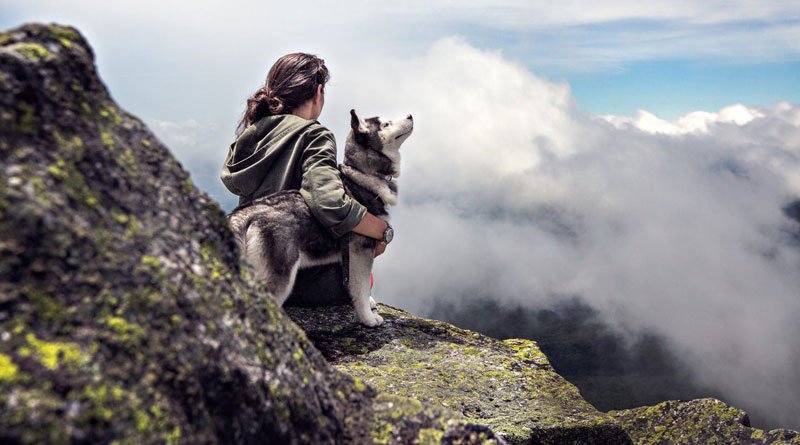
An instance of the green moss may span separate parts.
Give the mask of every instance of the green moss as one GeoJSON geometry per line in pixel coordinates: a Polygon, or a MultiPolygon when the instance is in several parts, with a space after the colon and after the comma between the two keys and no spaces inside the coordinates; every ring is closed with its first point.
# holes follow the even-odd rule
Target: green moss
{"type": "Polygon", "coordinates": [[[20,112],[19,121],[18,119],[19,128],[22,133],[31,135],[37,132],[36,124],[35,109],[32,105],[24,102],[18,102],[17,107],[20,112]]]}
{"type": "Polygon", "coordinates": [[[64,46],[70,49],[74,43],[78,42],[80,38],[79,34],[75,31],[71,29],[63,27],[56,26],[52,26],[47,28],[49,33],[51,37],[57,40],[64,46]]]}
{"type": "Polygon", "coordinates": [[[113,136],[109,133],[105,131],[101,131],[101,139],[104,144],[109,150],[113,152],[115,150],[115,146],[113,138],[113,136]]]}
{"type": "Polygon", "coordinates": [[[521,339],[508,339],[503,342],[514,351],[514,357],[526,363],[541,365],[549,365],[549,361],[545,355],[534,341],[521,339]]]}
{"type": "Polygon", "coordinates": [[[59,159],[55,165],[50,165],[47,170],[54,176],[59,179],[65,179],[67,176],[66,172],[64,171],[65,163],[62,159],[59,159]]]}
{"type": "Polygon", "coordinates": [[[118,223],[122,225],[128,225],[130,221],[130,216],[122,212],[118,209],[116,208],[112,208],[111,213],[112,218],[118,223]]]}
{"type": "Polygon", "coordinates": [[[0,32],[0,46],[2,46],[6,44],[7,42],[11,40],[11,37],[9,33],[5,32],[0,32]]]}
{"type": "Polygon", "coordinates": [[[589,428],[608,438],[617,437],[621,431],[614,429],[611,419],[597,411],[582,398],[576,388],[554,372],[534,341],[522,340],[498,341],[436,321],[416,318],[407,313],[379,305],[379,311],[387,322],[382,328],[372,330],[358,326],[353,320],[351,308],[316,310],[290,309],[289,314],[310,334],[312,342],[324,352],[339,357],[333,365],[354,378],[354,388],[361,389],[367,385],[377,391],[421,402],[423,406],[436,407],[463,415],[467,421],[486,425],[496,431],[507,432],[523,443],[534,438],[534,431],[576,431],[589,428]],[[318,337],[315,332],[326,333],[318,337]]]}
{"type": "Polygon", "coordinates": [[[53,136],[56,140],[59,150],[59,152],[64,158],[74,162],[83,159],[85,153],[85,149],[82,140],[79,136],[75,135],[70,138],[65,137],[57,131],[53,131],[53,136]]]}
{"type": "Polygon", "coordinates": [[[37,339],[33,333],[28,333],[25,338],[31,350],[37,357],[40,363],[45,367],[52,370],[57,369],[60,365],[77,366],[83,364],[86,360],[80,348],[77,344],[69,342],[48,342],[37,339]]]}
{"type": "Polygon", "coordinates": [[[201,257],[210,273],[210,276],[213,281],[217,281],[223,279],[230,280],[232,279],[232,275],[230,271],[220,260],[219,250],[216,246],[209,243],[202,243],[200,251],[201,257]]]}
{"type": "Polygon", "coordinates": [[[388,423],[381,423],[373,430],[372,434],[373,444],[388,444],[391,439],[394,428],[392,424],[388,423]]]}
{"type": "Polygon", "coordinates": [[[124,169],[129,175],[134,176],[138,176],[139,171],[139,167],[136,159],[134,155],[132,150],[128,148],[123,151],[120,155],[116,157],[116,161],[118,165],[124,169]]]}
{"type": "Polygon", "coordinates": [[[188,194],[192,192],[194,190],[194,186],[193,182],[190,177],[187,177],[186,179],[181,182],[181,190],[184,194],[188,194]]]}
{"type": "Polygon", "coordinates": [[[144,255],[146,256],[142,256],[141,261],[142,264],[153,268],[160,269],[161,265],[161,261],[156,257],[150,256],[144,255]]]}
{"type": "Polygon", "coordinates": [[[52,324],[62,324],[66,319],[64,303],[60,299],[46,292],[29,287],[23,290],[28,299],[33,305],[36,312],[37,316],[52,324]]]}
{"type": "Polygon", "coordinates": [[[354,387],[357,391],[361,392],[365,392],[367,390],[367,386],[365,385],[363,381],[360,377],[356,377],[355,379],[354,377],[354,387]]]}
{"type": "Polygon", "coordinates": [[[164,434],[163,437],[164,440],[167,445],[176,445],[180,443],[181,435],[181,431],[180,427],[176,425],[171,431],[164,434]]]}
{"type": "Polygon", "coordinates": [[[100,111],[100,116],[112,122],[116,125],[121,125],[122,119],[116,107],[112,106],[108,106],[100,111]]]}
{"type": "Polygon", "coordinates": [[[9,356],[2,353],[0,353],[0,383],[10,382],[16,379],[18,375],[18,368],[9,356]]]}
{"type": "Polygon", "coordinates": [[[123,238],[127,241],[131,241],[141,229],[141,225],[138,220],[134,215],[129,215],[128,219],[128,223],[124,233],[123,234],[123,238]]]}
{"type": "MultiPolygon", "coordinates": [[[[67,162],[62,159],[58,159],[54,165],[48,166],[48,172],[58,180],[63,181],[66,186],[65,189],[69,197],[75,201],[82,203],[99,211],[99,202],[97,198],[91,190],[86,184],[83,176],[73,162],[67,162]]],[[[42,198],[46,200],[46,195],[47,191],[45,188],[42,198]]]]}
{"type": "Polygon", "coordinates": [[[443,436],[443,432],[437,429],[429,428],[420,429],[419,434],[418,440],[420,445],[435,445],[440,444],[443,436]]]}
{"type": "Polygon", "coordinates": [[[85,398],[92,402],[92,414],[95,414],[97,418],[107,422],[114,416],[114,411],[108,406],[109,404],[108,390],[107,385],[102,385],[98,386],[88,386],[84,388],[83,395],[85,398]]]}
{"type": "Polygon", "coordinates": [[[15,51],[25,57],[25,58],[34,62],[38,62],[43,59],[55,56],[41,44],[30,42],[16,43],[10,47],[15,51]]]}
{"type": "Polygon", "coordinates": [[[111,328],[123,343],[130,346],[135,346],[140,344],[147,334],[145,329],[136,323],[130,322],[121,317],[115,316],[109,316],[100,321],[110,328],[111,328]]]}

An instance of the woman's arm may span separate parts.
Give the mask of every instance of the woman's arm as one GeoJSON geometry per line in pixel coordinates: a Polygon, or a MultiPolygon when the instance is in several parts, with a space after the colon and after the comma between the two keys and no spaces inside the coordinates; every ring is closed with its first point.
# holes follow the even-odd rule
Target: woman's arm
{"type": "MultiPolygon", "coordinates": [[[[388,227],[388,223],[370,213],[366,213],[361,222],[352,229],[353,232],[379,240],[382,240],[385,232],[388,227]]],[[[387,244],[382,241],[379,241],[376,246],[375,253],[376,257],[384,252],[387,244]]]]}
{"type": "MultiPolygon", "coordinates": [[[[321,127],[304,152],[302,187],[300,191],[316,218],[331,231],[334,236],[339,237],[350,231],[378,240],[382,240],[388,225],[385,221],[367,212],[366,208],[346,194],[336,164],[335,140],[330,132],[321,127]]],[[[379,241],[376,246],[376,256],[382,254],[387,244],[379,241]]]]}

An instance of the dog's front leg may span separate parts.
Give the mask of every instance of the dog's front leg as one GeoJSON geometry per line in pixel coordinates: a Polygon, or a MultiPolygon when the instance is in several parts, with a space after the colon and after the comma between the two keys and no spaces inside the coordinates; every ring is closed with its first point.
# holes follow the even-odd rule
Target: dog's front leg
{"type": "Polygon", "coordinates": [[[370,302],[370,274],[374,257],[373,256],[374,249],[366,248],[360,245],[360,240],[355,239],[350,242],[350,257],[348,289],[357,315],[361,323],[370,327],[374,327],[383,323],[383,318],[378,314],[373,312],[370,302]]]}

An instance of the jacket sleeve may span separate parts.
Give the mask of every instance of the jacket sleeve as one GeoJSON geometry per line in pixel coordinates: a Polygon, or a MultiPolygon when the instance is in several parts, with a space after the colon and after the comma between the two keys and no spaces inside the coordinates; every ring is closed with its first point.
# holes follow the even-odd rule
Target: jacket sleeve
{"type": "Polygon", "coordinates": [[[315,217],[337,238],[351,231],[363,218],[367,211],[365,207],[346,194],[336,162],[336,146],[332,133],[320,126],[319,130],[310,132],[307,141],[308,145],[303,154],[302,163],[302,180],[300,192],[315,217]]]}

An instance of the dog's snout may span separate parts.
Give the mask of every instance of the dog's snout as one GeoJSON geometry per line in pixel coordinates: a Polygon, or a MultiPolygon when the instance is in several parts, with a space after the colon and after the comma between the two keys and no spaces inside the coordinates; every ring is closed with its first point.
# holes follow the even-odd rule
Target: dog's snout
{"type": "Polygon", "coordinates": [[[408,114],[407,117],[408,120],[412,120],[413,122],[413,116],[410,114],[408,114]]]}

